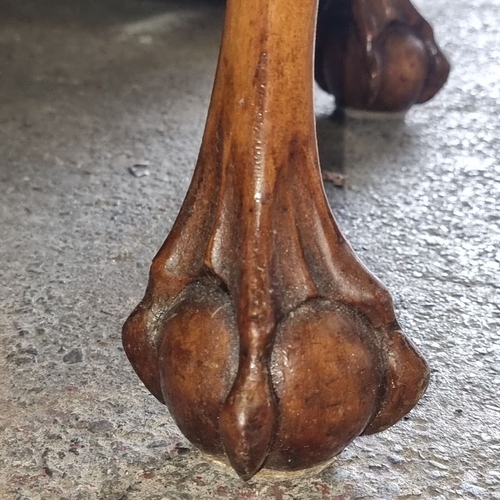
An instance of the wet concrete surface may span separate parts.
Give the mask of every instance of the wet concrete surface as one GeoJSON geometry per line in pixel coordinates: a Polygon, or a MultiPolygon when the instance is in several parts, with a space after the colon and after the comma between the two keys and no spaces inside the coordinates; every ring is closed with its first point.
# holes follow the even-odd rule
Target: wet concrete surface
{"type": "Polygon", "coordinates": [[[495,0],[419,0],[416,4],[434,24],[439,42],[455,64],[449,83],[433,102],[412,110],[404,121],[348,121],[342,129],[325,118],[332,108],[331,99],[318,92],[319,129],[325,167],[341,169],[349,179],[345,189],[325,186],[333,209],[345,234],[365,262],[391,288],[404,330],[422,350],[433,368],[430,391],[409,418],[383,434],[357,440],[327,469],[313,478],[272,482],[261,480],[247,484],[208,463],[178,432],[167,412],[142,386],[125,358],[119,337],[122,323],[143,295],[150,261],[171,227],[186,191],[199,149],[218,51],[223,6],[206,1],[98,0],[0,0],[0,277],[0,499],[142,500],[179,499],[402,499],[407,500],[500,499],[500,4],[495,0]]]}

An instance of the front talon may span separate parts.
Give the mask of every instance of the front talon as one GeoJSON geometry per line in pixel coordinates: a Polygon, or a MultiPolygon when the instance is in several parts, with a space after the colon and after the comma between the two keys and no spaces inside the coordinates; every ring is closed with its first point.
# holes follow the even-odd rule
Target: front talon
{"type": "Polygon", "coordinates": [[[316,79],[322,88],[335,96],[338,107],[371,112],[400,112],[408,110],[412,105],[428,101],[442,88],[448,77],[451,67],[435,41],[432,28],[408,0],[324,0],[320,8],[316,49],[316,79]]]}

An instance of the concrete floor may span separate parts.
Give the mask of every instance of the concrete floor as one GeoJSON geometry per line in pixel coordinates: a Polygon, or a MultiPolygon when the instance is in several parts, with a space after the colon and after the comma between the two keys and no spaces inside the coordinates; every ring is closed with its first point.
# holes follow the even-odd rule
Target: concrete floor
{"type": "MultiPolygon", "coordinates": [[[[0,498],[21,500],[302,499],[402,499],[409,500],[500,499],[500,69],[500,5],[497,0],[420,0],[415,3],[436,26],[438,39],[455,66],[447,88],[430,103],[412,110],[404,122],[350,122],[341,128],[320,116],[319,129],[325,168],[341,168],[349,177],[345,190],[326,186],[332,208],[352,246],[392,290],[401,322],[432,365],[432,386],[411,417],[383,434],[357,440],[330,468],[312,478],[295,481],[245,483],[208,463],[177,431],[167,412],[142,386],[125,358],[120,341],[120,326],[143,294],[150,261],[171,227],[188,185],[200,143],[215,68],[223,10],[222,3],[187,0],[0,0],[0,148],[1,236],[0,259],[0,498]],[[150,176],[134,177],[128,168],[138,163],[147,164],[150,176]]],[[[332,100],[318,92],[318,113],[331,112],[332,100]]]]}

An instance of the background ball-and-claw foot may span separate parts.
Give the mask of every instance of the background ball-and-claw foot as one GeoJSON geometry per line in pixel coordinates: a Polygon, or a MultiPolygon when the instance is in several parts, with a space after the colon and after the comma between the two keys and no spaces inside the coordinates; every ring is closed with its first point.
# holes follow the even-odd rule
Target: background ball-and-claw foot
{"type": "Polygon", "coordinates": [[[318,26],[318,35],[316,49],[316,79],[322,88],[335,96],[338,107],[358,111],[395,113],[407,111],[412,105],[427,102],[444,86],[450,71],[449,63],[435,42],[432,28],[408,0],[367,1],[363,0],[326,0],[321,4],[318,26]]]}

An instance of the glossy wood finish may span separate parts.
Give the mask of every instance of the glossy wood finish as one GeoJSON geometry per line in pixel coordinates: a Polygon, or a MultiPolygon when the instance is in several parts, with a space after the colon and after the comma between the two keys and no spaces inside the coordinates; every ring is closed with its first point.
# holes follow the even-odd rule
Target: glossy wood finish
{"type": "Polygon", "coordinates": [[[322,185],[317,153],[313,104],[313,50],[317,3],[313,0],[229,0],[219,64],[203,142],[192,184],[170,235],[153,261],[146,296],[127,321],[123,331],[124,348],[136,372],[151,392],[167,406],[185,436],[203,451],[230,463],[243,479],[249,479],[262,468],[293,471],[316,466],[331,459],[360,434],[377,432],[389,427],[410,411],[425,391],[428,380],[427,364],[400,331],[388,292],[357,258],[333,219],[322,185]]]}
{"type": "Polygon", "coordinates": [[[316,78],[322,88],[335,96],[338,107],[359,110],[381,112],[399,112],[408,110],[412,105],[428,101],[442,88],[448,77],[451,66],[435,42],[432,27],[419,13],[409,0],[321,0],[318,30],[316,66],[316,78]]]}

